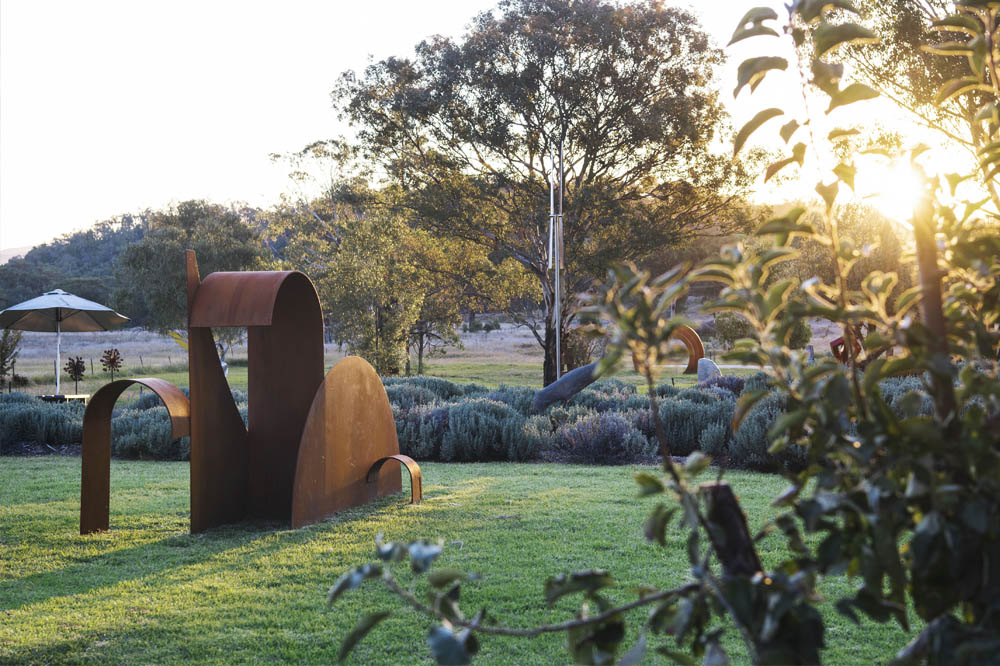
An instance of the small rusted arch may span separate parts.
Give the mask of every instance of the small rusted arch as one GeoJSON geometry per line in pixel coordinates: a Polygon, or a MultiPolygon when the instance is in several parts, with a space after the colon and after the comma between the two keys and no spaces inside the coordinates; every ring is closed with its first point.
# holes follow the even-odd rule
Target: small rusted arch
{"type": "Polygon", "coordinates": [[[703,343],[699,336],[692,328],[682,325],[675,330],[671,337],[679,340],[685,344],[689,354],[688,364],[684,371],[684,374],[693,374],[697,373],[698,361],[706,356],[703,343]]]}
{"type": "Polygon", "coordinates": [[[119,379],[102,387],[91,398],[85,410],[83,421],[82,449],[80,534],[108,530],[109,524],[111,434],[112,411],[119,396],[129,387],[137,384],[151,390],[160,398],[167,410],[171,420],[171,436],[176,439],[190,434],[190,402],[180,389],[165,380],[154,378],[119,379]]]}
{"type": "Polygon", "coordinates": [[[401,454],[397,454],[381,458],[374,463],[370,468],[366,476],[366,483],[373,483],[377,481],[379,472],[384,464],[390,460],[394,460],[400,463],[401,467],[405,467],[410,475],[411,485],[411,503],[419,503],[422,499],[422,475],[419,465],[411,457],[401,454]]]}
{"type": "MultiPolygon", "coordinates": [[[[689,354],[688,363],[683,374],[693,374],[697,373],[698,360],[705,357],[705,352],[703,342],[695,331],[691,328],[685,325],[681,325],[672,332],[671,338],[681,341],[685,346],[689,354]]],[[[635,356],[633,353],[633,365],[637,371],[640,369],[635,356]]]]}

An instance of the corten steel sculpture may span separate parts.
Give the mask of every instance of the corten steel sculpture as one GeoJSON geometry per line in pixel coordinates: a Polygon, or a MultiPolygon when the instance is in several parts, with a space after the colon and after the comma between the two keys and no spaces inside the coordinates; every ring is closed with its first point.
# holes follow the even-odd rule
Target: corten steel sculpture
{"type": "MultiPolygon", "coordinates": [[[[565,401],[569,399],[599,378],[595,373],[599,361],[592,363],[569,372],[557,381],[538,391],[534,396],[531,407],[534,412],[539,413],[555,402],[565,401]]],[[[704,346],[696,331],[687,326],[682,325],[677,328],[672,336],[684,343],[689,355],[687,367],[683,373],[692,374],[697,372],[698,361],[705,356],[704,346]]]]}
{"type": "Polygon", "coordinates": [[[109,529],[111,421],[113,407],[121,393],[132,385],[142,385],[156,393],[166,407],[171,420],[171,437],[175,439],[190,434],[190,411],[188,398],[174,385],[164,380],[153,378],[117,380],[103,386],[91,397],[85,412],[83,422],[80,533],[85,534],[109,529]]]}
{"type": "Polygon", "coordinates": [[[683,374],[696,374],[699,360],[705,357],[705,352],[703,343],[696,331],[689,327],[681,325],[677,328],[672,336],[684,343],[689,355],[687,366],[683,374]]]}
{"type": "MultiPolygon", "coordinates": [[[[382,469],[387,460],[397,461],[410,472],[413,502],[421,500],[420,469],[412,459],[400,455],[393,417],[381,380],[367,362],[354,356],[341,361],[323,379],[323,326],[319,299],[309,278],[300,272],[216,272],[201,280],[193,250],[187,252],[188,345],[189,355],[191,464],[191,532],[249,518],[285,521],[298,528],[332,513],[401,490],[400,473],[393,467],[382,469]],[[211,327],[244,327],[248,329],[248,423],[244,426],[222,369],[211,327]]],[[[99,512],[82,492],[81,515],[99,512]]],[[[107,503],[105,498],[103,529],[107,526],[107,503]]],[[[84,484],[89,482],[84,464],[84,484]]]]}

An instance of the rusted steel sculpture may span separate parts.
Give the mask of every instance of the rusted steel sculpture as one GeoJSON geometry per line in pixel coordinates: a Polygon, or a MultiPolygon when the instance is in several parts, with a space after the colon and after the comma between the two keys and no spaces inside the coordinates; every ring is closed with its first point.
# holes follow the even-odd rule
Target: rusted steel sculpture
{"type": "Polygon", "coordinates": [[[85,534],[109,529],[111,430],[111,420],[113,407],[121,393],[131,386],[137,384],[148,388],[158,395],[165,406],[171,419],[171,436],[176,439],[190,434],[190,407],[188,399],[176,386],[164,380],[153,378],[117,380],[101,387],[93,396],[88,404],[83,420],[80,533],[85,534]]]}
{"type": "Polygon", "coordinates": [[[369,484],[366,474],[377,460],[399,453],[392,411],[380,379],[370,365],[360,357],[349,357],[342,360],[330,370],[313,399],[302,435],[295,475],[296,483],[291,509],[291,525],[296,527],[313,522],[339,509],[367,503],[378,496],[401,492],[400,471],[386,469],[369,484]]]}
{"type": "Polygon", "coordinates": [[[705,351],[703,343],[696,331],[687,326],[680,326],[674,331],[673,337],[683,342],[689,354],[687,366],[683,374],[693,374],[697,373],[698,361],[705,357],[705,351]]]}
{"type": "MultiPolygon", "coordinates": [[[[543,411],[550,405],[556,402],[566,401],[595,381],[600,377],[594,374],[599,361],[590,364],[576,369],[566,374],[562,378],[537,392],[533,399],[531,407],[534,412],[539,413],[543,411]]],[[[704,346],[698,334],[688,326],[680,326],[674,332],[673,337],[683,342],[689,354],[688,363],[684,373],[692,374],[697,372],[698,361],[705,356],[704,346]]]]}
{"type": "Polygon", "coordinates": [[[187,277],[191,458],[191,532],[249,518],[283,521],[297,527],[314,522],[337,510],[355,506],[401,490],[400,471],[391,468],[368,473],[387,458],[397,459],[410,471],[413,502],[421,500],[419,466],[399,453],[393,415],[380,379],[368,363],[356,356],[342,360],[323,378],[323,325],[319,300],[312,282],[301,272],[216,272],[201,280],[193,250],[186,253],[187,277]],[[211,327],[244,327],[248,329],[248,423],[244,426],[222,369],[211,327]]]}
{"type": "Polygon", "coordinates": [[[379,477],[379,473],[384,463],[391,461],[399,462],[401,467],[405,467],[410,475],[411,483],[411,503],[418,503],[422,497],[422,474],[418,464],[410,457],[402,454],[398,454],[385,457],[378,460],[372,465],[367,473],[366,477],[367,483],[374,483],[379,477]]]}

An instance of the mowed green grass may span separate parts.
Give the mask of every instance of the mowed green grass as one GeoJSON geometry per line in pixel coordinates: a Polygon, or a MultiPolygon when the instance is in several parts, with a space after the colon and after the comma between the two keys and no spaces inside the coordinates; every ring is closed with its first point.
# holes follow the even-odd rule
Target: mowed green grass
{"type": "MultiPolygon", "coordinates": [[[[188,464],[112,461],[111,531],[89,536],[78,535],[79,458],[0,458],[0,663],[149,663],[334,663],[340,641],[361,614],[385,608],[394,613],[357,648],[349,664],[431,664],[424,641],[430,620],[405,610],[377,583],[371,581],[330,608],[323,603],[330,584],[347,568],[373,559],[373,539],[381,531],[391,540],[444,539],[447,546],[438,564],[480,573],[484,579],[463,589],[463,607],[471,614],[484,607],[501,622],[519,627],[568,619],[575,608],[569,600],[549,610],[542,599],[542,584],[548,575],[594,567],[611,569],[620,584],[610,595],[618,602],[631,601],[640,582],[672,587],[688,579],[683,530],[673,529],[666,549],[647,543],[641,536],[642,521],[656,499],[635,499],[634,468],[565,466],[544,464],[424,464],[425,500],[410,506],[405,479],[403,494],[338,514],[326,522],[293,531],[276,524],[251,523],[189,535],[188,464]]],[[[823,585],[829,600],[821,607],[828,625],[825,664],[884,663],[906,640],[897,627],[866,622],[857,628],[834,613],[831,602],[850,591],[852,582],[838,578],[823,585]]],[[[530,641],[484,636],[478,664],[520,665],[569,663],[560,634],[530,641]]],[[[768,503],[784,486],[777,476],[731,472],[728,477],[739,492],[754,530],[772,513],[768,503]]],[[[771,536],[759,546],[766,565],[777,563],[783,540],[771,536]]],[[[628,641],[634,640],[646,611],[632,612],[628,641]]],[[[732,630],[726,640],[738,663],[747,663],[732,630]]]]}

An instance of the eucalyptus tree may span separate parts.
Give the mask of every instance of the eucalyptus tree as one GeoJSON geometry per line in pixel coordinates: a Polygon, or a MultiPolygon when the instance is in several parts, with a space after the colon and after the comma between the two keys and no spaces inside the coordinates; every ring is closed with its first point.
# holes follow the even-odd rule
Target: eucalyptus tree
{"type": "Polygon", "coordinates": [[[434,233],[478,243],[496,256],[515,259],[539,282],[544,316],[532,330],[545,352],[544,379],[547,385],[556,377],[555,330],[569,325],[575,316],[574,295],[586,289],[616,260],[640,260],[655,250],[701,233],[725,231],[744,224],[752,213],[741,197],[752,179],[740,162],[711,150],[724,128],[725,117],[717,96],[714,71],[724,58],[689,12],[657,2],[618,4],[596,0],[504,0],[496,10],[477,15],[460,41],[436,36],[418,44],[413,57],[392,57],[370,64],[362,73],[344,72],[331,96],[343,117],[355,127],[361,155],[377,165],[381,174],[405,193],[400,202],[415,224],[434,233]],[[549,266],[549,187],[561,146],[565,157],[564,227],[565,285],[560,321],[554,321],[554,278],[549,266]]]}
{"type": "MultiPolygon", "coordinates": [[[[195,249],[202,276],[214,271],[238,271],[264,268],[273,258],[262,244],[259,231],[250,225],[246,212],[200,200],[183,201],[168,209],[150,213],[148,228],[143,238],[122,251],[115,262],[115,274],[119,286],[114,295],[114,306],[131,314],[148,329],[163,333],[186,327],[187,313],[184,250],[195,249]]],[[[241,331],[220,331],[222,337],[229,342],[239,338],[241,331]]]]}

